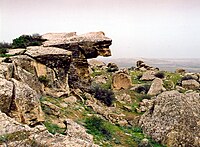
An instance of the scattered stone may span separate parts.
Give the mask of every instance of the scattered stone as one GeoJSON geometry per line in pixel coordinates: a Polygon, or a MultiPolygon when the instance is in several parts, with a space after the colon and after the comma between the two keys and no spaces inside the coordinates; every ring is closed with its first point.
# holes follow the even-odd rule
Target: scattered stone
{"type": "Polygon", "coordinates": [[[70,96],[62,100],[65,102],[71,104],[73,104],[77,102],[77,98],[74,96],[70,96]]]}
{"type": "Polygon", "coordinates": [[[114,74],[112,78],[112,88],[116,90],[125,89],[126,89],[130,88],[132,84],[131,77],[128,75],[124,73],[119,72],[119,73],[114,74]]]}
{"type": "Polygon", "coordinates": [[[155,79],[156,78],[155,75],[156,72],[154,71],[148,71],[144,72],[141,78],[140,79],[140,80],[147,81],[151,81],[155,79]]]}
{"type": "Polygon", "coordinates": [[[186,70],[184,69],[176,69],[175,73],[181,74],[185,74],[186,72],[186,70]]]}
{"type": "Polygon", "coordinates": [[[42,101],[42,103],[44,106],[45,107],[49,108],[48,111],[49,112],[44,112],[50,115],[52,115],[59,116],[60,114],[60,108],[54,104],[51,103],[47,101],[42,101]]]}
{"type": "Polygon", "coordinates": [[[182,87],[186,89],[193,89],[191,90],[199,89],[200,84],[198,84],[200,83],[195,80],[191,79],[192,80],[186,80],[182,81],[182,87]]]}
{"type": "Polygon", "coordinates": [[[110,72],[114,72],[119,70],[118,66],[116,65],[118,64],[112,63],[108,63],[107,67],[107,71],[110,72]]]}
{"type": "Polygon", "coordinates": [[[68,128],[71,135],[67,135],[67,136],[59,134],[55,134],[55,135],[49,133],[45,127],[41,125],[31,128],[28,126],[17,122],[3,113],[1,111],[0,114],[0,126],[1,130],[0,132],[0,136],[6,136],[8,135],[13,137],[9,137],[7,141],[2,141],[2,146],[19,146],[23,147],[36,145],[36,146],[61,147],[71,146],[76,147],[85,146],[98,147],[98,145],[95,145],[93,141],[93,137],[89,134],[87,134],[84,128],[71,120],[66,120],[70,123],[69,124],[68,128]],[[17,138],[17,140],[16,140],[12,138],[17,138]]]}
{"type": "Polygon", "coordinates": [[[120,95],[117,95],[116,97],[117,101],[127,103],[131,103],[132,101],[131,96],[125,93],[124,93],[120,95]]]}
{"type": "Polygon", "coordinates": [[[162,92],[163,91],[165,91],[165,88],[163,87],[163,83],[162,79],[158,78],[155,78],[153,81],[151,86],[147,94],[150,95],[156,95],[162,92]]]}

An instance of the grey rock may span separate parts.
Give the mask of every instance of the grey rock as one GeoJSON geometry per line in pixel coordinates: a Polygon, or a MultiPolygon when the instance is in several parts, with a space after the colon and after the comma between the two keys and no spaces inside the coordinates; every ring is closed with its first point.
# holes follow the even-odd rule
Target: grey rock
{"type": "Polygon", "coordinates": [[[194,93],[196,92],[191,93],[183,94],[176,91],[167,91],[169,92],[164,92],[156,97],[151,104],[150,108],[143,114],[139,122],[140,125],[145,133],[151,136],[155,140],[164,144],[171,147],[171,146],[175,147],[184,146],[192,146],[196,147],[200,146],[200,108],[200,97],[199,93],[194,93]]]}

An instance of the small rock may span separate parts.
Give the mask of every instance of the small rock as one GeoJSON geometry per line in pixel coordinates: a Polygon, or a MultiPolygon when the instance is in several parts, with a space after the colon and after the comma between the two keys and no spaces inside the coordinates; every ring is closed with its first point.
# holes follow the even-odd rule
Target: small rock
{"type": "Polygon", "coordinates": [[[69,97],[68,97],[62,100],[64,101],[64,102],[72,104],[77,102],[77,98],[75,96],[71,96],[69,97]]]}

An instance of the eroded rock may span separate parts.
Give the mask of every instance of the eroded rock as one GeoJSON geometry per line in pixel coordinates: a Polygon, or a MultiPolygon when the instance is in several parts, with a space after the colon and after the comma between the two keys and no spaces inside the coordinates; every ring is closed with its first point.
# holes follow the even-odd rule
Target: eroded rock
{"type": "Polygon", "coordinates": [[[191,93],[183,94],[176,91],[167,91],[169,92],[164,92],[153,99],[150,107],[147,112],[143,114],[140,120],[140,124],[144,132],[149,135],[155,140],[170,147],[189,146],[197,147],[200,146],[200,110],[199,112],[200,104],[200,97],[199,93],[194,93],[196,92],[191,93]]]}

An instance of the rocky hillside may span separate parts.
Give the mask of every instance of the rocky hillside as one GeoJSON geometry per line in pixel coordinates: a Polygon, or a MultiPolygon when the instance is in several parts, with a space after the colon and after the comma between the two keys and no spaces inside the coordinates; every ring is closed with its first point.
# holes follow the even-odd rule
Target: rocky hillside
{"type": "Polygon", "coordinates": [[[164,71],[159,71],[159,68],[149,66],[142,61],[137,61],[135,68],[121,69],[114,63],[105,63],[94,59],[87,61],[98,56],[110,56],[111,52],[109,48],[112,42],[111,38],[107,38],[103,32],[95,32],[79,35],[72,33],[50,33],[42,35],[41,38],[45,40],[41,46],[30,46],[24,49],[12,49],[7,53],[10,57],[4,57],[0,59],[0,146],[53,146],[57,147],[74,146],[123,146],[138,147],[151,146],[160,147],[164,146],[175,147],[183,146],[190,147],[200,147],[200,97],[199,93],[200,85],[200,74],[196,73],[188,73],[183,69],[178,69],[175,73],[164,71]]]}

